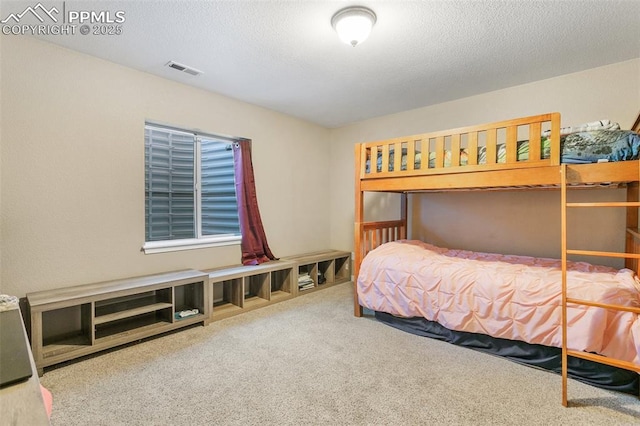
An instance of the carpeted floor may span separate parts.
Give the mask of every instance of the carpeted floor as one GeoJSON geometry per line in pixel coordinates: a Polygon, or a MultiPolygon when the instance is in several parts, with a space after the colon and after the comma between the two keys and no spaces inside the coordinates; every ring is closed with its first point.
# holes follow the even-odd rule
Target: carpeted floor
{"type": "Polygon", "coordinates": [[[570,408],[561,406],[561,376],[524,366],[486,354],[406,333],[382,324],[371,317],[355,318],[352,314],[352,285],[346,283],[224,320],[174,333],[48,370],[40,380],[54,395],[53,425],[447,425],[616,425],[640,424],[640,401],[635,397],[606,391],[572,381],[569,388],[570,408]]]}

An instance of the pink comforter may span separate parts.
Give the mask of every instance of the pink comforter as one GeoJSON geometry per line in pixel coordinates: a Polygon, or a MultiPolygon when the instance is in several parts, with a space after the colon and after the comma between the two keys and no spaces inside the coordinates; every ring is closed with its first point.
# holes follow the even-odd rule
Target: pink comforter
{"type": "MultiPolygon", "coordinates": [[[[368,254],[362,263],[357,282],[357,290],[360,304],[367,308],[404,317],[423,317],[453,330],[485,334],[496,337],[561,348],[562,340],[561,317],[561,268],[559,260],[472,252],[439,248],[419,241],[398,241],[382,245],[368,254]]],[[[568,305],[568,345],[570,349],[593,352],[610,357],[640,364],[640,325],[638,314],[627,312],[614,312],[582,305],[568,305]]],[[[628,306],[640,307],[640,286],[633,272],[627,269],[618,270],[581,262],[569,262],[568,275],[568,297],[628,306]]]]}

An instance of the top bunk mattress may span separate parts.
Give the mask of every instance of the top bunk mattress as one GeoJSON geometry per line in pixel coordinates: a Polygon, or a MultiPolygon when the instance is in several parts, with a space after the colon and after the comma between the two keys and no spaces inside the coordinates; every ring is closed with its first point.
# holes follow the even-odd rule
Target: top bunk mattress
{"type": "MultiPolygon", "coordinates": [[[[521,341],[548,346],[562,347],[561,265],[560,260],[522,256],[512,256],[441,248],[418,241],[403,240],[384,244],[367,254],[362,263],[358,276],[356,288],[360,304],[369,309],[402,317],[422,317],[439,323],[452,330],[485,334],[494,337],[521,341]]],[[[637,314],[630,312],[613,312],[588,306],[568,304],[568,345],[571,349],[595,353],[640,364],[640,321],[637,314]]],[[[640,307],[640,285],[634,273],[627,269],[617,270],[602,266],[596,266],[583,262],[568,262],[568,297],[611,304],[640,307]]]]}

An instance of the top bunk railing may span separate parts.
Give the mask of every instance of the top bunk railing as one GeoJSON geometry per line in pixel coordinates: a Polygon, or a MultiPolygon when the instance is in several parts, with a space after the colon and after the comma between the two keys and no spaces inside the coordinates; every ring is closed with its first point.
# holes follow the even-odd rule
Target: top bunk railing
{"type": "Polygon", "coordinates": [[[402,177],[471,172],[560,165],[560,113],[555,113],[545,114],[474,126],[359,144],[358,167],[360,180],[384,178],[402,177]]]}

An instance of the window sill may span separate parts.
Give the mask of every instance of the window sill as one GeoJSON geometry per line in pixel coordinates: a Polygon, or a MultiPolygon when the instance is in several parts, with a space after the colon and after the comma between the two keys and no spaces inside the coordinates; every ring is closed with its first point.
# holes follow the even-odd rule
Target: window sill
{"type": "Polygon", "coordinates": [[[147,242],[143,245],[142,250],[145,254],[150,254],[171,252],[196,249],[216,247],[232,245],[239,245],[241,241],[241,236],[237,236],[233,236],[217,237],[197,239],[187,239],[163,241],[159,241],[147,242]]]}

